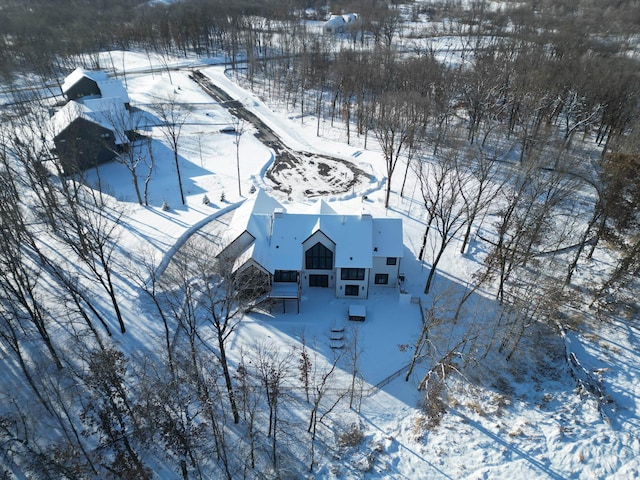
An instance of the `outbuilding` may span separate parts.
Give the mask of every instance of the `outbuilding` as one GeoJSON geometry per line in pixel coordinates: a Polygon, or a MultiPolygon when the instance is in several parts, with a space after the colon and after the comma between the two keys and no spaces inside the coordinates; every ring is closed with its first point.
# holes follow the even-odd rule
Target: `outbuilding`
{"type": "Polygon", "coordinates": [[[68,101],[64,107],[54,114],[51,120],[53,133],[52,139],[56,155],[65,174],[73,174],[112,160],[128,147],[132,130],[131,126],[132,122],[129,96],[121,81],[117,79],[110,79],[104,71],[91,71],[77,68],[66,77],[60,89],[68,101]]]}
{"type": "Polygon", "coordinates": [[[71,101],[52,117],[53,141],[58,159],[65,174],[73,174],[112,160],[127,148],[129,142],[127,121],[130,120],[130,114],[118,100],[101,99],[82,103],[71,101]]]}
{"type": "Polygon", "coordinates": [[[106,73],[102,71],[93,71],[76,68],[73,72],[66,77],[61,88],[63,94],[68,101],[73,101],[82,102],[87,99],[104,98],[117,98],[127,108],[129,108],[130,101],[127,90],[119,79],[110,79],[106,73]]]}

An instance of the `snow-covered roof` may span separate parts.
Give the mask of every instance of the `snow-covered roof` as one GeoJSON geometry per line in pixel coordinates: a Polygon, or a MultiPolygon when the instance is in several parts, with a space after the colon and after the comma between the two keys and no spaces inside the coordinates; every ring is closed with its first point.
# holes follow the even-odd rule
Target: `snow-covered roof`
{"type": "Polygon", "coordinates": [[[347,23],[351,23],[356,21],[358,19],[358,15],[355,13],[348,13],[350,14],[346,14],[342,15],[343,20],[347,23]]]}
{"type": "Polygon", "coordinates": [[[274,210],[284,208],[280,203],[261,189],[258,189],[244,201],[244,203],[235,210],[232,220],[224,236],[225,243],[228,244],[246,230],[255,238],[261,235],[261,231],[263,227],[260,217],[268,216],[269,221],[274,210]]]}
{"type": "MultiPolygon", "coordinates": [[[[84,78],[88,78],[96,82],[101,98],[117,98],[123,103],[129,103],[130,101],[127,90],[119,79],[110,79],[106,73],[102,71],[97,71],[85,70],[81,68],[76,68],[73,72],[66,77],[62,85],[62,91],[65,96],[71,88],[84,78]]],[[[82,98],[77,100],[83,103],[87,100],[82,98]]],[[[87,98],[96,98],[95,96],[87,98]]]]}
{"type": "Polygon", "coordinates": [[[322,199],[316,201],[312,204],[309,207],[304,213],[320,215],[336,214],[335,210],[325,201],[322,199]]]}
{"type": "Polygon", "coordinates": [[[70,101],[52,117],[51,124],[54,137],[58,135],[79,117],[97,124],[113,132],[115,137],[115,144],[120,145],[128,143],[128,139],[124,132],[129,129],[130,116],[124,105],[118,99],[92,99],[81,102],[70,101]]]}
{"type": "Polygon", "coordinates": [[[373,252],[373,257],[393,257],[402,258],[404,252],[402,228],[402,220],[398,218],[373,218],[372,232],[373,252]]]}
{"type": "Polygon", "coordinates": [[[61,87],[64,94],[65,94],[77,83],[83,78],[85,77],[95,81],[96,83],[108,80],[108,76],[105,72],[96,70],[96,71],[85,70],[79,67],[66,77],[61,87]]]}
{"type": "Polygon", "coordinates": [[[373,264],[373,257],[401,257],[403,253],[402,230],[402,223],[400,219],[374,219],[370,214],[339,214],[323,200],[319,200],[304,213],[287,213],[281,205],[262,190],[259,190],[236,211],[230,226],[227,241],[235,239],[246,230],[256,239],[245,250],[242,255],[242,264],[251,258],[272,274],[277,270],[304,270],[303,243],[319,232],[335,244],[334,267],[339,268],[371,268],[373,264]]]}
{"type": "Polygon", "coordinates": [[[345,20],[341,16],[337,15],[333,15],[324,25],[323,27],[325,31],[330,32],[336,33],[342,30],[345,24],[345,20]]]}
{"type": "Polygon", "coordinates": [[[130,101],[128,93],[121,81],[117,79],[111,79],[104,81],[98,81],[98,87],[100,91],[103,98],[115,98],[119,99],[123,103],[129,103],[130,101]]]}
{"type": "Polygon", "coordinates": [[[232,267],[232,273],[236,272],[253,263],[257,268],[265,270],[265,268],[260,261],[256,261],[256,250],[260,246],[254,242],[250,245],[235,258],[232,267]]]}
{"type": "Polygon", "coordinates": [[[345,25],[350,24],[354,22],[358,19],[358,14],[354,13],[347,13],[349,14],[335,15],[331,15],[329,19],[324,25],[325,30],[331,30],[336,31],[342,29],[345,25]]]}
{"type": "Polygon", "coordinates": [[[325,27],[330,26],[337,27],[345,24],[345,19],[340,15],[332,15],[329,20],[325,23],[325,27]]]}

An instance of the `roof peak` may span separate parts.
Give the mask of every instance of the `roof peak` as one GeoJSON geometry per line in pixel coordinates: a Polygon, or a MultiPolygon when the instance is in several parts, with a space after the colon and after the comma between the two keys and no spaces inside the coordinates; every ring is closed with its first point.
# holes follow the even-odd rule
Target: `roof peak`
{"type": "Polygon", "coordinates": [[[307,210],[303,213],[313,214],[324,215],[333,215],[338,213],[323,199],[319,199],[311,204],[307,210]]]}

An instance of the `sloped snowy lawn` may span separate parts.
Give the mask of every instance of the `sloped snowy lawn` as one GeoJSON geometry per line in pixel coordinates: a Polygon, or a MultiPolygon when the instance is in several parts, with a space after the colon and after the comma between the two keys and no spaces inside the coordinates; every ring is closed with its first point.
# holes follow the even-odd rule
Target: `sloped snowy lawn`
{"type": "MultiPolygon", "coordinates": [[[[359,372],[370,385],[376,385],[409,363],[411,359],[411,352],[401,346],[407,342],[407,336],[419,332],[421,321],[418,305],[399,305],[397,290],[380,287],[372,287],[369,298],[365,300],[350,301],[345,299],[336,299],[333,290],[319,288],[304,295],[300,303],[300,311],[298,315],[294,301],[288,301],[285,314],[281,303],[276,303],[271,314],[251,314],[242,324],[234,344],[239,346],[250,342],[254,339],[267,338],[277,339],[285,344],[292,343],[298,344],[302,338],[316,351],[327,358],[331,358],[334,354],[341,355],[356,342],[359,351],[358,368],[359,372]],[[368,315],[364,322],[348,321],[347,316],[348,306],[355,303],[365,305],[368,315]],[[341,341],[330,341],[337,331],[343,333],[341,341]],[[332,344],[341,348],[331,348],[332,344]]],[[[342,363],[346,370],[350,370],[345,359],[342,363]]]]}

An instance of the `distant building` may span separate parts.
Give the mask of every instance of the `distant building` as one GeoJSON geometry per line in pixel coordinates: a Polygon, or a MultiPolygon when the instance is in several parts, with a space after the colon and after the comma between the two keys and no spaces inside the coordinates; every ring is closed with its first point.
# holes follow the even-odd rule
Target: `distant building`
{"type": "Polygon", "coordinates": [[[82,101],[87,99],[104,98],[118,98],[128,109],[130,101],[127,91],[120,80],[116,79],[109,79],[107,74],[102,71],[88,71],[77,67],[73,72],[66,77],[61,87],[63,95],[70,101],[82,101]]]}
{"type": "Polygon", "coordinates": [[[269,296],[275,299],[299,299],[301,292],[319,288],[332,288],[338,298],[367,298],[372,286],[399,287],[400,265],[403,254],[402,220],[392,218],[374,218],[368,213],[346,214],[335,212],[324,200],[318,200],[308,211],[301,213],[290,213],[278,202],[262,190],[258,190],[236,210],[226,235],[225,247],[217,257],[235,262],[232,269],[236,275],[248,269],[268,277],[270,288],[269,296]]]}
{"type": "Polygon", "coordinates": [[[129,146],[131,117],[129,112],[130,104],[128,93],[120,81],[116,79],[109,79],[106,73],[101,71],[87,71],[78,68],[65,78],[62,87],[62,92],[68,100],[67,104],[52,117],[53,142],[56,154],[65,174],[72,174],[112,160],[129,146]]]}
{"type": "Polygon", "coordinates": [[[349,13],[351,14],[337,15],[331,15],[328,21],[324,24],[323,28],[323,32],[328,34],[332,34],[343,33],[347,28],[355,25],[359,18],[356,13],[349,13]]]}

